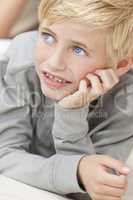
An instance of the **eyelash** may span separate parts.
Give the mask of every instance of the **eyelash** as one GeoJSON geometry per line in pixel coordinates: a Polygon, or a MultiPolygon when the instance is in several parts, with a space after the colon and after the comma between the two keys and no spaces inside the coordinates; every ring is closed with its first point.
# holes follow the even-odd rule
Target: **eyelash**
{"type": "Polygon", "coordinates": [[[87,55],[85,56],[88,56],[88,52],[83,48],[79,46],[73,46],[72,48],[73,50],[77,49],[81,49],[83,51],[85,51],[83,52],[87,55]]]}
{"type": "MultiPolygon", "coordinates": [[[[74,46],[73,45],[72,50],[74,50],[78,48],[83,50],[87,57],[89,55],[87,51],[83,48],[79,46],[74,46]]],[[[55,39],[53,40],[57,40],[56,39],[52,34],[45,32],[43,32],[41,33],[42,37],[47,36],[49,36],[55,39]]]]}
{"type": "Polygon", "coordinates": [[[41,33],[42,37],[47,36],[54,38],[55,41],[57,39],[52,35],[51,34],[46,32],[43,32],[41,33]]]}

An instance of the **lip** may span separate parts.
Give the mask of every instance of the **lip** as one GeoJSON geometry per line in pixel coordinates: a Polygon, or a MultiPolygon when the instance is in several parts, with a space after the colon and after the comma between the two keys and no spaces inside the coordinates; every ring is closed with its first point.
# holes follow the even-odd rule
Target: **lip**
{"type": "Polygon", "coordinates": [[[43,74],[49,73],[47,74],[58,77],[59,79],[63,79],[68,83],[72,83],[72,82],[68,80],[64,77],[59,76],[61,75],[54,74],[50,72],[46,71],[43,71],[43,74]]]}
{"type": "Polygon", "coordinates": [[[46,73],[49,73],[50,75],[57,76],[45,71],[44,73],[43,71],[43,77],[45,82],[49,87],[54,88],[61,88],[67,86],[73,82],[67,81],[66,83],[62,83],[52,80],[46,76],[46,73]]]}

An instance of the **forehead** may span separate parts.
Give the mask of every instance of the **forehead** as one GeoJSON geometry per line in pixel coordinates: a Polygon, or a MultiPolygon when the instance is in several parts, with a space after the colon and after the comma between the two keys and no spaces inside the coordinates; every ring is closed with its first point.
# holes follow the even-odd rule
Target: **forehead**
{"type": "Polygon", "coordinates": [[[89,43],[89,45],[93,47],[93,46],[97,46],[99,44],[104,44],[106,39],[107,34],[107,30],[105,29],[94,29],[94,27],[93,26],[85,25],[79,23],[75,23],[67,21],[66,22],[54,23],[51,25],[50,26],[46,20],[45,19],[41,25],[41,29],[46,28],[44,27],[48,28],[56,34],[60,39],[69,41],[72,40],[76,40],[79,42],[87,44],[89,43]]]}

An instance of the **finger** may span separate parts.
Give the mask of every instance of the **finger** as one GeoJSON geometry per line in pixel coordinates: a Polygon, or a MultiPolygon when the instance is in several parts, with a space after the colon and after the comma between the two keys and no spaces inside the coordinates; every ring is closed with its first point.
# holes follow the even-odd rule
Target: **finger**
{"type": "Polygon", "coordinates": [[[62,99],[59,103],[59,105],[63,106],[65,108],[77,108],[75,107],[79,106],[79,102],[80,94],[78,89],[76,92],[62,99]]]}
{"type": "Polygon", "coordinates": [[[95,73],[100,76],[100,78],[103,84],[103,89],[104,87],[105,92],[109,90],[110,89],[119,82],[119,77],[118,77],[116,72],[112,69],[105,69],[107,70],[103,69],[105,70],[96,70],[95,73]]]}
{"type": "Polygon", "coordinates": [[[90,74],[89,74],[86,76],[90,82],[91,86],[91,91],[90,92],[92,96],[97,97],[103,94],[103,88],[101,83],[99,79],[96,75],[90,74]]]}
{"type": "Polygon", "coordinates": [[[122,168],[122,169],[121,173],[117,171],[114,172],[118,175],[128,175],[130,173],[130,169],[126,167],[122,168]]]}
{"type": "Polygon", "coordinates": [[[108,73],[112,75],[112,79],[113,77],[114,81],[117,81],[115,82],[119,81],[119,76],[118,78],[117,70],[110,68],[106,69],[97,69],[94,73],[100,76],[100,80],[101,78],[102,73],[103,74],[107,74],[105,73],[109,74],[108,73]]]}
{"type": "MultiPolygon", "coordinates": [[[[69,96],[66,100],[66,102],[64,102],[64,103],[68,104],[66,103],[68,102],[71,108],[82,107],[85,105],[86,105],[87,99],[87,94],[88,90],[87,89],[87,85],[85,80],[81,80],[79,84],[79,89],[73,94],[69,96]]],[[[63,100],[65,101],[65,99],[63,100]]]]}
{"type": "Polygon", "coordinates": [[[108,70],[108,71],[112,77],[112,79],[113,79],[115,84],[117,84],[119,82],[119,78],[115,70],[111,69],[108,70]]]}
{"type": "Polygon", "coordinates": [[[69,104],[69,108],[73,108],[80,107],[82,106],[83,100],[86,90],[86,88],[85,83],[82,79],[79,84],[79,86],[78,90],[74,93],[70,95],[66,98],[65,97],[62,101],[63,105],[64,103],[67,107],[69,104]]]}
{"type": "Polygon", "coordinates": [[[105,156],[107,155],[103,156],[102,154],[102,159],[100,158],[99,157],[101,165],[103,165],[107,167],[107,168],[114,169],[114,170],[119,172],[120,174],[124,172],[122,171],[128,170],[126,171],[130,170],[126,167],[125,167],[124,163],[119,160],[117,160],[109,156],[105,156]]]}
{"type": "Polygon", "coordinates": [[[80,102],[82,106],[87,104],[88,99],[88,95],[87,82],[85,80],[81,80],[79,86],[79,91],[81,95],[81,99],[80,97],[81,102],[80,102]]]}
{"type": "Polygon", "coordinates": [[[117,73],[118,77],[120,77],[126,73],[131,69],[129,68],[124,68],[123,66],[123,69],[119,68],[117,69],[117,73]]]}
{"type": "Polygon", "coordinates": [[[81,80],[79,86],[79,91],[86,93],[87,89],[87,84],[85,80],[81,80]]]}
{"type": "Polygon", "coordinates": [[[80,107],[82,107],[82,100],[83,102],[82,96],[79,91],[78,89],[78,91],[73,94],[72,94],[70,98],[71,98],[71,104],[73,108],[80,107]]]}
{"type": "Polygon", "coordinates": [[[99,195],[95,194],[93,195],[92,196],[92,200],[121,200],[121,198],[120,197],[116,197],[105,195],[99,195]]]}
{"type": "Polygon", "coordinates": [[[104,176],[103,177],[103,181],[102,179],[103,183],[104,184],[112,187],[116,187],[119,188],[124,189],[126,184],[126,177],[124,176],[119,176],[112,174],[106,173],[106,171],[104,176]]]}
{"type": "Polygon", "coordinates": [[[100,195],[108,195],[117,197],[121,197],[123,194],[124,196],[125,190],[120,188],[112,187],[105,185],[99,185],[101,186],[96,186],[98,187],[94,188],[94,192],[100,195]]]}
{"type": "Polygon", "coordinates": [[[71,98],[72,95],[68,96],[67,98],[63,98],[59,103],[59,105],[63,106],[65,108],[72,108],[73,107],[72,96],[71,98]]]}

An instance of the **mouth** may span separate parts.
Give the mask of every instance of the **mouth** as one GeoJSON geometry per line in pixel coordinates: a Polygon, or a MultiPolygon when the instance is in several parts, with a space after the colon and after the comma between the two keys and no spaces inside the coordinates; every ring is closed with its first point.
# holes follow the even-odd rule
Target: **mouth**
{"type": "Polygon", "coordinates": [[[63,78],[59,76],[54,75],[48,72],[44,71],[43,73],[44,79],[47,85],[51,87],[58,88],[63,87],[67,85],[72,83],[72,82],[63,78]]]}

